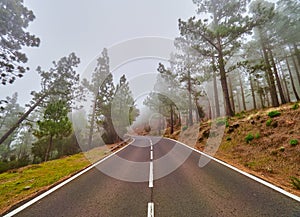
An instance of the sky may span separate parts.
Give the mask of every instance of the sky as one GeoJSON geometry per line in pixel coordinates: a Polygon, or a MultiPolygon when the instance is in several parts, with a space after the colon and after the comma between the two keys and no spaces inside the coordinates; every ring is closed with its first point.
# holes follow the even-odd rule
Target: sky
{"type": "MultiPolygon", "coordinates": [[[[41,39],[41,45],[37,48],[27,48],[23,49],[29,59],[28,64],[30,71],[22,78],[15,81],[13,85],[1,86],[0,99],[10,96],[15,92],[19,92],[19,103],[23,105],[29,102],[31,98],[30,92],[33,90],[39,90],[39,78],[35,70],[40,65],[45,71],[52,66],[52,61],[58,61],[61,57],[69,55],[73,51],[82,60],[78,68],[78,73],[85,74],[90,65],[101,52],[105,48],[117,48],[125,42],[139,38],[150,37],[162,38],[172,40],[179,35],[178,26],[178,19],[181,18],[184,20],[196,14],[196,7],[191,0],[125,0],[121,1],[113,0],[87,0],[83,1],[75,0],[50,0],[46,1],[36,0],[24,0],[25,6],[32,10],[36,17],[27,30],[41,39]]],[[[157,66],[153,61],[139,59],[124,65],[116,70],[117,74],[130,72],[135,76],[151,73],[156,70],[157,66]]],[[[128,52],[132,49],[128,48],[123,52],[128,52]]],[[[145,49],[142,45],[141,49],[145,49]]],[[[134,46],[140,46],[136,44],[134,46]]]]}

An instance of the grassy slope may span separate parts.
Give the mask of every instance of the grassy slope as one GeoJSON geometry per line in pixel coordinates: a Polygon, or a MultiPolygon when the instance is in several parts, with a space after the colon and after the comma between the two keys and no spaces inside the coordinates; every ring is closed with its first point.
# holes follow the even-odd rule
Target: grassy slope
{"type": "Polygon", "coordinates": [[[0,174],[0,213],[2,213],[9,209],[11,206],[25,199],[30,198],[43,191],[48,189],[55,184],[69,177],[73,174],[85,168],[91,164],[91,162],[94,162],[104,157],[107,153],[107,148],[97,148],[92,150],[87,153],[81,153],[60,159],[54,160],[39,164],[34,165],[30,165],[25,167],[10,171],[0,174]]]}
{"type": "MultiPolygon", "coordinates": [[[[252,174],[270,182],[294,194],[300,196],[300,190],[298,190],[292,185],[290,177],[296,177],[300,180],[300,108],[293,110],[291,103],[275,109],[273,108],[240,114],[228,119],[228,124],[222,137],[222,143],[214,156],[242,170],[252,174]],[[265,125],[269,118],[268,113],[274,110],[281,111],[281,115],[273,118],[270,126],[265,125]],[[295,146],[290,145],[291,139],[297,139],[299,144],[295,146]],[[247,143],[245,138],[251,133],[254,138],[247,143]]],[[[210,131],[210,123],[200,123],[199,133],[195,147],[199,150],[207,152],[207,138],[210,131]]],[[[194,125],[189,132],[189,129],[182,133],[181,137],[183,141],[189,139],[187,138],[195,128],[194,125]]],[[[178,140],[179,131],[170,136],[178,140]]]]}

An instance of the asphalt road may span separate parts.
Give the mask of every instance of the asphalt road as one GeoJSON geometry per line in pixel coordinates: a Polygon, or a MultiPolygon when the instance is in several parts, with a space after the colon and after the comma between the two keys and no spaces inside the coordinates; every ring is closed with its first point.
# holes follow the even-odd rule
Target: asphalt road
{"type": "Polygon", "coordinates": [[[16,214],[15,216],[54,217],[65,216],[87,216],[120,217],[128,216],[133,217],[154,216],[169,217],[218,216],[227,217],[236,216],[240,217],[247,216],[251,217],[262,216],[277,216],[300,217],[300,206],[299,202],[253,180],[214,161],[210,161],[205,167],[198,167],[200,154],[170,140],[151,137],[137,137],[134,142],[97,166],[29,207],[16,214]]]}

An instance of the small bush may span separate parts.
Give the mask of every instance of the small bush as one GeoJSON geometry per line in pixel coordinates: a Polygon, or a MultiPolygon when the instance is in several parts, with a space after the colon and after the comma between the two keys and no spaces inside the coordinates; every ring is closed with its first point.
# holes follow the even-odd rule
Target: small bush
{"type": "Polygon", "coordinates": [[[279,151],[284,152],[285,151],[285,147],[283,146],[282,145],[279,149],[279,151]]]}
{"type": "Polygon", "coordinates": [[[291,146],[295,146],[299,143],[297,139],[291,139],[289,143],[290,143],[291,146]]]}
{"type": "Polygon", "coordinates": [[[232,140],[231,137],[227,137],[226,140],[227,141],[231,141],[232,140]]]}
{"type": "Polygon", "coordinates": [[[250,133],[245,137],[245,141],[248,143],[254,139],[254,136],[250,133]]]}
{"type": "Polygon", "coordinates": [[[295,110],[299,108],[299,104],[297,103],[296,103],[291,107],[294,111],[295,110]]]}
{"type": "Polygon", "coordinates": [[[216,120],[216,124],[217,126],[221,126],[225,125],[227,128],[229,125],[227,118],[226,117],[224,118],[219,118],[216,120]]]}
{"type": "Polygon", "coordinates": [[[183,126],[182,129],[182,131],[184,131],[188,129],[188,126],[183,126]]]}
{"type": "Polygon", "coordinates": [[[256,133],[255,135],[255,139],[259,139],[260,137],[260,133],[256,133]]]}
{"type": "Polygon", "coordinates": [[[271,118],[266,121],[266,126],[271,126],[273,120],[271,118]]]}
{"type": "Polygon", "coordinates": [[[291,182],[296,189],[300,190],[300,180],[298,178],[294,177],[290,177],[291,181],[291,182]]]}
{"type": "Polygon", "coordinates": [[[272,118],[275,117],[282,115],[281,114],[279,111],[275,110],[270,112],[269,111],[268,116],[272,118]]]}

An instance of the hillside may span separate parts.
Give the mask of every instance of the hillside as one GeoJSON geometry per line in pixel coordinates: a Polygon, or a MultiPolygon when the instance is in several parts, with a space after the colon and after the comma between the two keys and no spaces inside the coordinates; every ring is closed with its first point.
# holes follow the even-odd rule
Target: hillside
{"type": "MultiPolygon", "coordinates": [[[[300,196],[300,191],[296,186],[300,187],[300,143],[300,109],[298,104],[288,104],[281,107],[243,113],[238,114],[234,117],[225,119],[218,119],[216,122],[219,128],[226,124],[224,134],[220,134],[222,141],[215,154],[213,153],[215,157],[228,163],[242,170],[252,174],[270,182],[294,194],[300,196]],[[275,116],[270,118],[269,114],[275,116]],[[295,183],[292,183],[292,178],[295,183]]],[[[207,141],[209,137],[213,139],[219,135],[214,135],[219,131],[214,130],[210,130],[212,122],[204,122],[200,124],[199,133],[196,144],[193,143],[196,149],[211,154],[207,146],[207,141]]],[[[193,126],[182,132],[179,138],[180,131],[175,132],[173,135],[168,135],[172,138],[178,139],[189,144],[189,138],[194,130],[199,126],[193,126]]]]}

